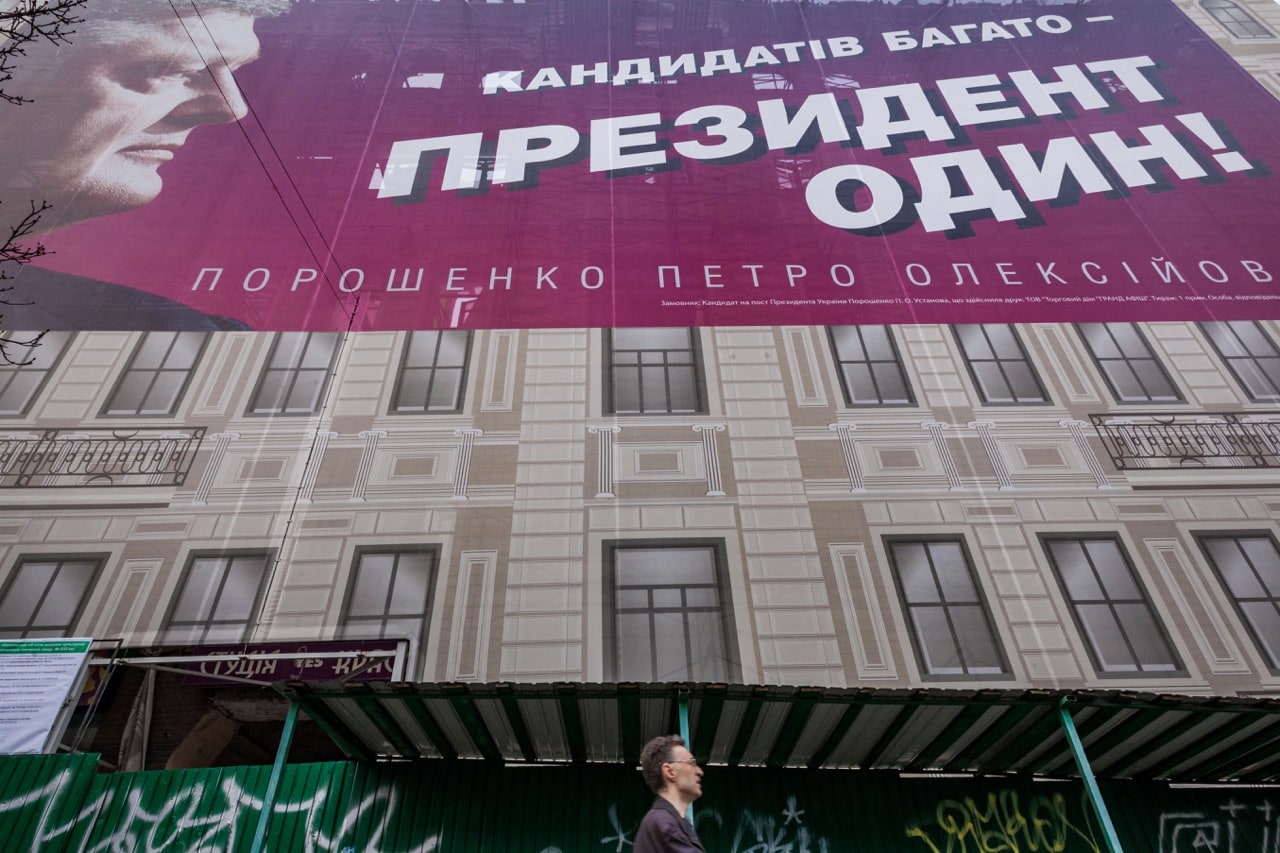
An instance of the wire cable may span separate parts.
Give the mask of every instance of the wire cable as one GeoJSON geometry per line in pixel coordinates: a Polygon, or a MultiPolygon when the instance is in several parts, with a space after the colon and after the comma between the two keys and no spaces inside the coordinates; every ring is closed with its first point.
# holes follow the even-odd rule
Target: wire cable
{"type": "MultiPolygon", "coordinates": [[[[267,164],[241,120],[237,120],[236,124],[261,167],[263,173],[313,260],[324,273],[324,281],[340,304],[346,304],[345,294],[336,288],[327,271],[329,264],[322,260],[313,248],[302,227],[269,169],[267,164]]],[[[329,260],[340,269],[344,269],[335,254],[333,248],[321,230],[308,203],[299,190],[270,136],[244,92],[240,91],[240,95],[274,156],[277,164],[287,179],[325,249],[329,260]]],[[[234,109],[229,96],[218,81],[203,52],[172,0],[168,0],[170,6],[227,107],[234,115],[234,109]]],[[[227,61],[194,1],[189,1],[225,66],[227,61]]],[[[348,313],[348,329],[355,316],[355,308],[359,303],[358,298],[348,313]]]]}

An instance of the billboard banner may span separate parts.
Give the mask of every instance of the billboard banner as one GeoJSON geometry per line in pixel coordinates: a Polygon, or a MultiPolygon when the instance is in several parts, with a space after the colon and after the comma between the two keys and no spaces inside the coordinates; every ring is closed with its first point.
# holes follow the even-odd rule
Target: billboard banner
{"type": "Polygon", "coordinates": [[[314,0],[108,0],[92,9],[73,46],[31,53],[11,88],[35,100],[5,116],[2,209],[11,220],[32,197],[51,204],[36,231],[54,254],[18,272],[10,328],[247,328],[265,330],[487,328],[1205,319],[1280,317],[1280,177],[1280,104],[1168,0],[997,3],[773,2],[766,0],[314,0]]]}

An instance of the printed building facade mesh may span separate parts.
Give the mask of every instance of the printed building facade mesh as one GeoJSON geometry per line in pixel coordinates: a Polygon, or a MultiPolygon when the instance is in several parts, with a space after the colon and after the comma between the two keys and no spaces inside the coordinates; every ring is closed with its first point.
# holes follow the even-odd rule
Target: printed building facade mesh
{"type": "MultiPolygon", "coordinates": [[[[92,636],[106,658],[209,658],[187,675],[117,664],[98,670],[66,740],[112,767],[188,770],[193,777],[92,775],[81,766],[24,764],[0,806],[14,813],[48,800],[24,825],[85,848],[196,831],[175,810],[243,835],[287,706],[267,685],[290,678],[465,683],[688,681],[843,688],[1126,691],[1265,698],[1280,686],[1280,313],[1276,308],[1280,7],[1261,0],[1093,0],[1077,3],[686,2],[682,0],[167,4],[122,0],[87,19],[74,45],[30,52],[13,84],[37,100],[0,126],[3,214],[35,196],[53,204],[37,235],[55,253],[17,270],[4,329],[50,329],[28,364],[0,367],[0,638],[92,636]],[[126,814],[129,789],[157,794],[126,814]]],[[[764,776],[713,766],[699,829],[721,849],[965,849],[1001,813],[1001,832],[1054,833],[1043,849],[1099,849],[1074,785],[841,778],[839,790],[867,800],[865,828],[823,794],[824,771],[764,776]]],[[[558,775],[590,802],[580,816],[501,823],[436,786],[436,776],[337,763],[292,766],[274,825],[317,834],[316,849],[479,849],[497,831],[538,852],[624,845],[646,797],[629,768],[588,768],[564,755],[571,768],[459,769],[468,785],[541,796],[519,773],[558,775]],[[406,798],[455,810],[407,827],[406,798]]],[[[1109,782],[1120,834],[1141,849],[1267,848],[1277,836],[1265,792],[1194,796],[1109,782]]],[[[313,721],[301,722],[294,761],[345,758],[313,721]]],[[[458,729],[506,737],[497,718],[456,722],[458,729]]],[[[763,734],[786,719],[781,710],[750,721],[763,734]]]]}

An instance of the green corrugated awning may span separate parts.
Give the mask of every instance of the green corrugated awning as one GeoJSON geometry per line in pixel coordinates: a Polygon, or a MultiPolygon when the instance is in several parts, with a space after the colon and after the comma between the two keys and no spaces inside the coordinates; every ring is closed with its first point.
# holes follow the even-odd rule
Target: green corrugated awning
{"type": "Polygon", "coordinates": [[[1061,778],[1077,774],[1057,711],[1065,700],[1097,775],[1112,778],[1158,779],[1179,782],[1271,782],[1280,780],[1280,699],[1238,697],[1209,697],[1111,691],[894,689],[851,689],[723,684],[637,683],[372,683],[350,684],[283,682],[276,687],[322,727],[349,756],[366,760],[461,758],[521,763],[554,762],[635,763],[641,745],[650,737],[677,730],[678,696],[687,694],[694,753],[714,765],[883,770],[917,773],[1030,774],[1061,778]]]}

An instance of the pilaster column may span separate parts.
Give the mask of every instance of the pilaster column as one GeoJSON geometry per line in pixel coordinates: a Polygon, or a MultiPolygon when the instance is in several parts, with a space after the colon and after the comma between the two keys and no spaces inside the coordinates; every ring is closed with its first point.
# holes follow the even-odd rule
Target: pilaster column
{"type": "Polygon", "coordinates": [[[328,444],[331,439],[338,436],[336,432],[325,430],[316,430],[309,463],[304,471],[303,477],[299,489],[299,503],[310,503],[321,463],[328,444]]]}
{"type": "Polygon", "coordinates": [[[968,423],[968,428],[976,430],[992,465],[1000,490],[1011,490],[1015,488],[1003,459],[999,455],[997,445],[992,433],[995,422],[979,421],[968,423]]]}
{"type": "Polygon", "coordinates": [[[1059,425],[1068,429],[1087,466],[1094,477],[1098,488],[1103,489],[1111,488],[1106,473],[1088,441],[1083,429],[1088,424],[1083,421],[1071,419],[1064,419],[1059,421],[1059,425]]]}
{"type": "Polygon", "coordinates": [[[364,440],[364,446],[358,463],[355,481],[352,488],[351,501],[361,502],[365,501],[365,494],[371,473],[372,464],[379,441],[388,434],[386,430],[368,430],[359,432],[358,436],[364,440]]]}
{"type": "Polygon", "coordinates": [[[691,426],[693,430],[701,434],[703,452],[707,476],[707,496],[724,496],[721,472],[715,434],[726,430],[726,424],[699,424],[691,426]]]}
{"type": "Polygon", "coordinates": [[[828,429],[837,434],[849,477],[851,492],[859,492],[865,490],[864,480],[855,453],[853,433],[856,429],[856,425],[849,423],[835,423],[829,425],[828,429]]]}
{"type": "Polygon", "coordinates": [[[944,470],[950,490],[960,490],[962,486],[960,478],[944,434],[944,430],[953,426],[944,422],[929,421],[921,423],[921,426],[929,431],[944,470]]]}
{"type": "Polygon", "coordinates": [[[453,498],[457,500],[466,500],[470,466],[475,438],[483,434],[483,430],[472,428],[461,428],[454,431],[454,435],[461,438],[458,460],[455,469],[453,498]]]}
{"type": "Polygon", "coordinates": [[[215,433],[208,437],[213,440],[214,444],[209,461],[205,468],[197,485],[193,499],[194,504],[206,504],[218,470],[224,458],[229,444],[241,435],[236,432],[215,433]]]}
{"type": "Polygon", "coordinates": [[[614,436],[621,431],[621,427],[614,425],[593,425],[588,427],[588,433],[598,435],[598,482],[596,498],[615,498],[613,469],[614,457],[614,436]]]}

